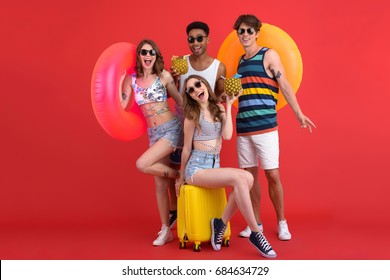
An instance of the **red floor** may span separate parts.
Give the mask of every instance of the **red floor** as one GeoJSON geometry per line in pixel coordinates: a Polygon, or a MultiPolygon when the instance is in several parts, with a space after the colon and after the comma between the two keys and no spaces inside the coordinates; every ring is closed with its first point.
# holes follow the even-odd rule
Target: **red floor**
{"type": "MultiPolygon", "coordinates": [[[[152,242],[158,230],[157,222],[150,222],[148,226],[140,225],[133,228],[120,226],[92,227],[77,227],[73,226],[52,228],[22,228],[3,228],[0,232],[0,259],[6,260],[33,259],[70,259],[77,260],[86,259],[97,260],[104,259],[108,260],[145,259],[263,259],[252,246],[247,239],[237,237],[238,231],[245,226],[241,217],[237,215],[232,221],[231,247],[223,247],[220,252],[214,252],[210,244],[204,242],[201,246],[201,252],[194,252],[190,243],[186,249],[179,249],[179,242],[176,236],[176,230],[173,231],[175,238],[173,242],[161,247],[152,247],[152,242]]],[[[338,224],[334,218],[324,217],[314,220],[308,220],[298,216],[292,216],[289,221],[293,239],[289,241],[278,241],[276,234],[276,223],[270,220],[264,220],[265,234],[277,253],[279,260],[289,259],[294,260],[322,260],[331,259],[336,260],[349,259],[353,260],[378,259],[390,259],[390,228],[389,223],[375,226],[367,224],[363,226],[357,223],[345,224],[338,224]]]]}

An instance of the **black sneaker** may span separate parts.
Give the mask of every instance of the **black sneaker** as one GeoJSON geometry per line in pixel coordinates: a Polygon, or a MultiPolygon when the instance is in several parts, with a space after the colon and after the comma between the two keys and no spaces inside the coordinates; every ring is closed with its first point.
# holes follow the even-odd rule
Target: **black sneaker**
{"type": "Polygon", "coordinates": [[[226,226],[223,222],[222,219],[214,218],[211,221],[211,227],[212,231],[211,236],[211,242],[212,246],[215,251],[219,251],[221,248],[222,241],[226,226]]]}
{"type": "Polygon", "coordinates": [[[277,255],[275,251],[274,251],[269,243],[265,237],[262,232],[251,232],[251,234],[249,238],[250,242],[258,249],[261,255],[267,258],[275,258],[277,255]]]}
{"type": "Polygon", "coordinates": [[[169,223],[171,229],[175,224],[177,220],[177,210],[169,210],[169,223]]]}

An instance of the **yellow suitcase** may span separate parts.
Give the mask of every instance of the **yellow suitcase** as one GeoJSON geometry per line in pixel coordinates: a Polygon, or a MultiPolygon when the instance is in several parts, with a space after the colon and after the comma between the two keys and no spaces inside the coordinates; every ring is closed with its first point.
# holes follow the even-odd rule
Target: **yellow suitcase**
{"type": "MultiPolygon", "coordinates": [[[[192,242],[194,251],[201,251],[201,242],[210,241],[211,235],[211,226],[210,222],[212,218],[220,218],[227,203],[226,193],[224,188],[212,189],[189,185],[185,185],[180,188],[180,195],[178,199],[178,207],[177,232],[181,249],[186,248],[186,242],[192,242]]],[[[230,228],[230,223],[228,223],[224,236],[222,246],[230,246],[230,237],[231,233],[230,228]]]]}

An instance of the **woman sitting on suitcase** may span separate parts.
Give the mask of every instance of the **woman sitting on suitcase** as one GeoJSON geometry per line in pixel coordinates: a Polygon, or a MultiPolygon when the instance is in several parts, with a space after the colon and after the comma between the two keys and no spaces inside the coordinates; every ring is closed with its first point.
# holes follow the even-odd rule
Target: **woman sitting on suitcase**
{"type": "Polygon", "coordinates": [[[221,218],[212,218],[211,223],[212,232],[211,241],[214,250],[219,251],[221,247],[223,236],[227,223],[235,212],[238,207],[251,229],[250,241],[264,257],[273,258],[277,255],[262,233],[255,219],[249,193],[253,183],[253,176],[247,171],[236,168],[220,168],[220,152],[222,144],[222,139],[232,139],[233,129],[231,108],[233,103],[240,95],[231,97],[223,93],[226,97],[226,111],[222,104],[218,103],[217,98],[206,80],[200,76],[192,75],[186,79],[186,93],[183,98],[185,116],[184,127],[184,146],[182,152],[180,177],[176,182],[176,194],[180,193],[179,188],[185,183],[210,188],[217,188],[231,186],[235,189],[230,193],[226,207],[221,218]]]}

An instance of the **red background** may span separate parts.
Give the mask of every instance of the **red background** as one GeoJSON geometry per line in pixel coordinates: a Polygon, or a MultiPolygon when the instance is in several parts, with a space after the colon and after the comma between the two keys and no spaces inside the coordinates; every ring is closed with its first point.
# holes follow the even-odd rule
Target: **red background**
{"type": "MultiPolygon", "coordinates": [[[[282,259],[390,259],[389,183],[387,175],[389,166],[389,115],[388,50],[390,46],[388,31],[390,24],[384,0],[340,1],[333,0],[323,1],[251,1],[227,3],[200,0],[195,2],[171,1],[74,1],[15,1],[3,4],[0,13],[0,73],[1,85],[0,106],[1,148],[0,203],[0,259],[208,259],[255,259],[259,257],[243,240],[235,237],[245,224],[239,213],[232,220],[232,246],[216,254],[207,243],[199,254],[179,249],[177,240],[161,248],[154,248],[151,244],[160,226],[156,207],[153,178],[136,171],[135,161],[148,146],[147,135],[129,142],[118,141],[106,134],[97,121],[92,109],[90,88],[92,71],[99,56],[106,48],[117,42],[137,43],[144,38],[152,38],[160,46],[168,69],[171,55],[190,53],[186,41],[185,27],[192,20],[206,21],[211,27],[209,53],[214,56],[240,13],[254,13],[265,22],[278,26],[292,37],[301,51],[304,66],[302,83],[297,96],[303,110],[318,126],[312,135],[300,128],[290,108],[286,107],[279,111],[281,158],[281,174],[286,196],[286,213],[294,238],[289,242],[277,241],[275,215],[267,194],[263,198],[262,211],[266,234],[282,259]]],[[[235,138],[223,146],[223,165],[236,166],[235,138]]],[[[262,176],[262,189],[267,193],[265,182],[262,176]]]]}

